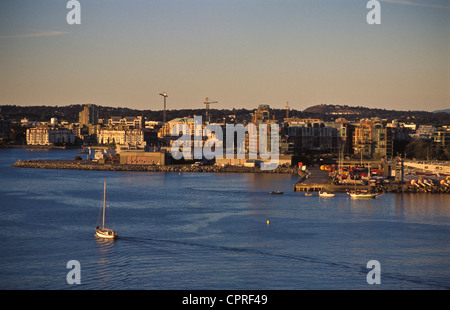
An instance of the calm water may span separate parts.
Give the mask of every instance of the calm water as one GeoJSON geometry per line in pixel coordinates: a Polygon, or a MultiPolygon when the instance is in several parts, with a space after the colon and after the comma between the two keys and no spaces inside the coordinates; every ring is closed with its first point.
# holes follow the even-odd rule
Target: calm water
{"type": "Polygon", "coordinates": [[[143,173],[29,169],[10,167],[17,159],[73,159],[78,151],[29,151],[21,149],[0,149],[0,289],[254,289],[450,289],[450,197],[442,195],[409,195],[387,194],[375,200],[350,200],[342,193],[333,198],[306,197],[291,190],[297,177],[286,175],[173,173],[143,173]],[[103,183],[106,179],[109,223],[118,230],[120,239],[112,242],[95,239],[94,232],[103,198],[103,183]],[[81,265],[81,285],[69,285],[66,280],[68,260],[78,260],[81,265]],[[381,265],[381,285],[368,285],[366,263],[377,259],[381,265]],[[270,190],[283,190],[285,195],[269,195],[270,190]]]}

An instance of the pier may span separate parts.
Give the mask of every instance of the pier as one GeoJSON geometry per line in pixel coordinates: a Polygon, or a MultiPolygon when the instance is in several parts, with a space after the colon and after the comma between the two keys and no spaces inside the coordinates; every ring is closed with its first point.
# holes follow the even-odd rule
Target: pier
{"type": "MultiPolygon", "coordinates": [[[[333,192],[347,192],[355,190],[354,186],[342,185],[336,185],[323,183],[321,184],[314,183],[310,184],[306,184],[301,182],[297,182],[294,186],[294,192],[318,192],[322,191],[333,192]]],[[[356,187],[357,190],[367,191],[371,190],[371,186],[367,185],[360,185],[356,187]]]]}
{"type": "MultiPolygon", "coordinates": [[[[331,180],[328,175],[329,173],[328,171],[324,171],[317,167],[310,167],[307,171],[303,171],[299,173],[301,177],[298,182],[294,184],[293,188],[294,192],[317,192],[321,191],[340,192],[344,192],[351,191],[355,190],[355,186],[351,184],[345,185],[339,185],[331,184],[331,180]]],[[[367,185],[358,185],[357,188],[359,190],[370,190],[370,187],[367,185]]]]}

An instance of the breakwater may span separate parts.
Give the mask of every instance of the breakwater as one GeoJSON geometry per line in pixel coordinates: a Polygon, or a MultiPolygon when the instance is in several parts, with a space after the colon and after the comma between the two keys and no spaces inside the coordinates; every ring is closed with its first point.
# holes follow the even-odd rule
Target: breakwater
{"type": "Polygon", "coordinates": [[[132,165],[112,163],[108,163],[102,164],[87,160],[27,160],[15,162],[12,166],[22,168],[55,169],[88,170],[115,171],[134,171],[167,172],[199,172],[222,173],[275,173],[298,174],[298,168],[294,167],[282,167],[280,166],[273,170],[262,170],[258,167],[228,166],[222,166],[208,165],[202,166],[180,165],[165,165],[161,166],[157,165],[132,165]]]}

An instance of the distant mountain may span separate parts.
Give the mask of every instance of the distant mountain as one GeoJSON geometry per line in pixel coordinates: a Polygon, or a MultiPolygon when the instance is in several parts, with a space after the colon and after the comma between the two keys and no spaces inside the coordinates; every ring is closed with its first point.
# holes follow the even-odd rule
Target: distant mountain
{"type": "Polygon", "coordinates": [[[405,115],[406,114],[411,115],[419,113],[431,113],[424,111],[406,111],[390,110],[375,108],[369,108],[360,106],[334,105],[321,104],[309,107],[302,112],[307,113],[318,113],[336,115],[360,115],[364,117],[368,116],[373,117],[373,114],[377,114],[378,117],[384,117],[399,114],[405,115]]]}
{"type": "Polygon", "coordinates": [[[370,118],[377,117],[383,119],[387,119],[389,122],[395,119],[401,122],[420,124],[434,125],[437,126],[450,125],[450,119],[446,113],[450,112],[450,110],[445,110],[432,112],[422,111],[406,111],[390,110],[357,106],[358,107],[343,105],[330,105],[322,104],[312,106],[302,111],[302,115],[305,117],[319,118],[328,121],[340,118],[344,118],[349,121],[355,121],[362,118],[370,118]]]}
{"type": "Polygon", "coordinates": [[[450,113],[450,109],[444,109],[442,110],[438,110],[432,112],[434,113],[450,113]]]}

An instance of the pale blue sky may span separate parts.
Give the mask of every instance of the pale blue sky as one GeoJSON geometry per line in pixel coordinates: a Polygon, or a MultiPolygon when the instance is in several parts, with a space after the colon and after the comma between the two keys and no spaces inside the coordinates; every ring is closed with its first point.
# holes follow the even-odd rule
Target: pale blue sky
{"type": "Polygon", "coordinates": [[[162,90],[168,93],[168,108],[202,108],[205,96],[220,102],[211,108],[254,108],[263,102],[274,108],[283,108],[288,100],[292,108],[302,110],[309,106],[322,103],[404,110],[436,110],[450,107],[450,1],[434,0],[381,0],[381,25],[367,25],[366,0],[146,0],[81,0],[81,25],[67,25],[67,0],[1,0],[0,5],[0,104],[33,105],[60,105],[92,103],[101,105],[160,110],[164,99],[158,95],[162,90]]]}

